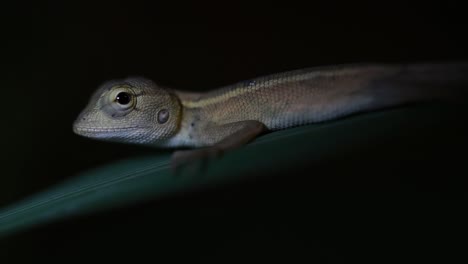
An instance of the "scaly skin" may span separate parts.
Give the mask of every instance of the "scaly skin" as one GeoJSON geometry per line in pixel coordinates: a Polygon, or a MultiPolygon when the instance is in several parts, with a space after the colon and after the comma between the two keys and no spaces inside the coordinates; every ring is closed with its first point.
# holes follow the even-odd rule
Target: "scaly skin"
{"type": "MultiPolygon", "coordinates": [[[[375,110],[407,103],[447,98],[456,90],[450,88],[466,87],[468,83],[468,64],[433,64],[387,65],[370,64],[366,65],[342,65],[298,70],[257,78],[205,93],[191,93],[163,88],[145,78],[131,78],[105,83],[95,93],[87,106],[74,123],[74,132],[80,135],[98,139],[121,142],[151,145],[162,147],[199,147],[214,146],[215,153],[242,145],[263,132],[283,129],[306,124],[331,120],[356,113],[375,110]],[[121,103],[116,98],[122,92],[128,95],[121,103]]],[[[196,152],[184,152],[181,159],[190,159],[190,156],[202,157],[212,155],[212,151],[200,151],[196,152]]]]}

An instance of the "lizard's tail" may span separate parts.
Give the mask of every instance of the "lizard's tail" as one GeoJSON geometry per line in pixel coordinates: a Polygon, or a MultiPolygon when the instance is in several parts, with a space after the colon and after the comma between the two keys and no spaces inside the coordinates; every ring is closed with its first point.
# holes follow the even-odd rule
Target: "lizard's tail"
{"type": "Polygon", "coordinates": [[[391,105],[396,102],[431,101],[462,102],[468,100],[468,63],[463,62],[459,63],[444,63],[422,64],[413,64],[403,65],[392,75],[387,78],[379,79],[371,86],[377,88],[381,93],[373,93],[379,97],[379,103],[391,105]],[[393,88],[398,87],[398,89],[393,88]]]}

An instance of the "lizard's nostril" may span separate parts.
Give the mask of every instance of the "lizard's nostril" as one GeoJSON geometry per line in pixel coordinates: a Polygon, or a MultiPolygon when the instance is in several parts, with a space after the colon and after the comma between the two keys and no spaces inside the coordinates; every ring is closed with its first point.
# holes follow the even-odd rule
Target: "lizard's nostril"
{"type": "Polygon", "coordinates": [[[83,121],[87,119],[86,118],[82,118],[83,121]]]}

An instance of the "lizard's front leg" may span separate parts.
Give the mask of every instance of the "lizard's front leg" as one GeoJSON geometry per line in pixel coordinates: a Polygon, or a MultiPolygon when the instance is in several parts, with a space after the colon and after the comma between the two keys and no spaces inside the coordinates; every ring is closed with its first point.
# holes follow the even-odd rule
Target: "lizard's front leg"
{"type": "Polygon", "coordinates": [[[173,154],[171,164],[174,171],[189,163],[198,160],[204,160],[222,155],[225,152],[239,147],[249,142],[259,135],[267,130],[265,125],[259,121],[251,120],[247,120],[216,126],[210,126],[203,131],[205,137],[210,137],[220,139],[213,146],[209,147],[191,150],[183,150],[177,151],[173,154]]]}

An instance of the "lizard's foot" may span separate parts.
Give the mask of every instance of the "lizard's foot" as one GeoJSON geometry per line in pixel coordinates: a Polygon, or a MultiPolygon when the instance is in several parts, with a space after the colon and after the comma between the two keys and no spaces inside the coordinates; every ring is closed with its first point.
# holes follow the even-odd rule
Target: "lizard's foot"
{"type": "Polygon", "coordinates": [[[212,131],[210,132],[213,134],[220,133],[221,130],[228,134],[223,139],[211,147],[199,149],[178,151],[173,154],[171,165],[174,172],[177,173],[180,168],[187,165],[192,165],[192,163],[197,163],[197,161],[201,162],[202,170],[204,170],[209,159],[215,158],[221,156],[225,151],[229,151],[244,145],[266,130],[266,126],[261,122],[253,120],[248,120],[225,124],[221,126],[217,126],[211,127],[212,131]]]}
{"type": "Polygon", "coordinates": [[[181,150],[174,152],[172,157],[171,164],[172,171],[176,174],[184,167],[192,167],[197,164],[201,164],[201,170],[204,170],[207,164],[208,160],[219,157],[223,154],[223,150],[218,147],[211,147],[207,148],[190,150],[181,150]]]}

